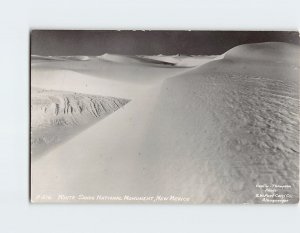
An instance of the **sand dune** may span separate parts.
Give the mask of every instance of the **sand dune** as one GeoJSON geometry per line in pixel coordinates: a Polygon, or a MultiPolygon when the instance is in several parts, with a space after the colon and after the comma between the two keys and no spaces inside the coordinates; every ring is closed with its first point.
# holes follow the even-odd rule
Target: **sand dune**
{"type": "MultiPolygon", "coordinates": [[[[49,86],[55,89],[63,87],[66,82],[72,86],[74,86],[74,82],[80,80],[90,84],[95,82],[95,86],[101,86],[102,80],[108,80],[112,84],[105,89],[111,89],[115,85],[122,86],[136,86],[148,84],[153,84],[162,81],[164,78],[173,76],[187,71],[190,67],[181,67],[175,68],[168,65],[162,65],[162,62],[159,66],[152,62],[139,60],[139,62],[131,62],[132,58],[127,58],[124,56],[116,56],[119,58],[128,61],[121,63],[113,56],[115,59],[113,62],[95,57],[85,61],[68,60],[60,61],[41,62],[33,63],[31,72],[32,76],[37,78],[32,78],[32,85],[35,86],[49,88],[49,86]],[[101,80],[96,81],[96,79],[92,82],[91,78],[86,76],[95,77],[101,80]],[[85,81],[86,77],[89,81],[85,81]]],[[[79,88],[83,88],[84,91],[89,91],[84,89],[81,83],[79,88]]]]}
{"type": "Polygon", "coordinates": [[[35,55],[31,55],[31,60],[33,63],[42,62],[56,61],[60,61],[67,60],[62,57],[52,56],[47,56],[35,55]]]}
{"type": "MultiPolygon", "coordinates": [[[[293,187],[290,192],[293,196],[292,202],[298,202],[299,123],[299,93],[298,89],[299,81],[299,72],[292,68],[299,57],[300,48],[284,44],[266,43],[253,45],[239,46],[226,53],[225,59],[209,63],[191,72],[166,80],[163,84],[158,103],[154,110],[156,114],[152,119],[145,138],[145,165],[150,162],[155,163],[155,179],[164,181],[159,191],[165,194],[179,193],[183,195],[191,195],[196,202],[215,203],[245,203],[260,202],[260,199],[255,199],[255,194],[262,191],[256,188],[256,184],[287,184],[293,187]],[[282,65],[278,66],[278,60],[283,61],[282,65]],[[250,57],[253,61],[247,62],[250,57]]],[[[157,186],[153,182],[153,190],[157,186]]]]}
{"type": "Polygon", "coordinates": [[[32,159],[38,158],[41,154],[46,152],[54,146],[59,144],[81,131],[85,128],[102,119],[120,108],[129,102],[129,100],[110,97],[106,97],[87,95],[77,93],[58,91],[45,91],[47,90],[33,88],[31,94],[31,145],[32,159]]]}
{"type": "Polygon", "coordinates": [[[78,61],[85,61],[90,60],[90,56],[58,56],[47,56],[35,55],[31,55],[32,62],[33,64],[39,61],[69,61],[67,60],[73,61],[71,60],[78,61]]]}
{"type": "Polygon", "coordinates": [[[150,59],[173,64],[174,66],[181,67],[192,67],[199,66],[208,62],[216,59],[220,59],[220,56],[215,55],[211,55],[207,56],[203,55],[192,56],[180,55],[176,54],[178,55],[171,55],[165,56],[167,55],[149,56],[139,56],[146,59],[150,59]]]}
{"type": "Polygon", "coordinates": [[[166,78],[174,76],[188,71],[194,67],[172,67],[168,65],[162,65],[158,66],[144,59],[137,58],[139,62],[129,62],[133,59],[122,55],[106,55],[109,56],[111,61],[102,60],[97,57],[90,57],[90,59],[86,61],[72,60],[59,60],[38,62],[32,61],[31,78],[31,86],[46,89],[67,91],[84,93],[93,95],[112,96],[133,99],[141,93],[146,86],[159,85],[166,78]],[[125,62],[120,63],[117,58],[121,59],[125,62]]]}
{"type": "Polygon", "coordinates": [[[174,63],[156,59],[150,58],[143,56],[132,56],[134,55],[129,56],[113,54],[104,54],[100,56],[97,56],[98,59],[105,61],[109,61],[115,63],[130,65],[131,64],[138,64],[140,65],[164,67],[173,66],[176,64],[174,63]]]}
{"type": "Polygon", "coordinates": [[[60,56],[60,58],[65,58],[63,59],[68,60],[83,61],[87,61],[91,59],[89,56],[60,56]]]}
{"type": "MultiPolygon", "coordinates": [[[[115,82],[120,85],[114,92],[124,93],[116,96],[124,98],[129,85],[135,93],[131,95],[132,101],[126,105],[122,111],[118,111],[75,136],[32,164],[32,201],[38,201],[35,196],[42,193],[47,193],[55,198],[57,194],[76,195],[84,192],[88,195],[172,195],[190,197],[193,203],[247,203],[260,202],[254,195],[261,191],[256,188],[256,184],[273,183],[293,186],[289,191],[293,196],[289,203],[298,202],[299,122],[298,116],[299,108],[299,64],[295,61],[300,51],[298,47],[280,43],[265,43],[263,44],[244,45],[234,48],[226,53],[223,59],[206,63],[192,68],[165,68],[149,66],[140,67],[135,63],[125,64],[124,60],[118,62],[104,61],[99,63],[106,67],[94,69],[93,75],[86,73],[84,69],[76,69],[74,64],[49,62],[51,68],[34,67],[33,75],[39,77],[44,76],[43,81],[33,80],[34,84],[56,87],[61,81],[73,83],[68,75],[56,79],[53,72],[60,72],[65,65],[79,80],[83,77],[94,84],[99,80],[108,82],[106,87],[115,82]],[[48,74],[55,80],[54,85],[45,80],[48,74]],[[112,67],[117,68],[119,77],[115,77],[112,67]],[[151,78],[151,82],[138,81],[151,78]],[[138,85],[131,85],[137,81],[138,85]]],[[[96,92],[96,88],[88,88],[87,91],[96,92]]]]}

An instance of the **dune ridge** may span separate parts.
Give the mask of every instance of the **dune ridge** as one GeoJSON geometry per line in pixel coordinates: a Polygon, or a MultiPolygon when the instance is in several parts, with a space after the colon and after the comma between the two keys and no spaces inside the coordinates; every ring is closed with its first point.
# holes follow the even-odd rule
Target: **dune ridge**
{"type": "Polygon", "coordinates": [[[109,115],[128,103],[130,100],[111,97],[94,96],[78,93],[48,90],[33,88],[31,94],[31,142],[32,158],[34,159],[39,157],[41,153],[44,153],[55,146],[63,142],[75,134],[87,127],[109,115]]]}

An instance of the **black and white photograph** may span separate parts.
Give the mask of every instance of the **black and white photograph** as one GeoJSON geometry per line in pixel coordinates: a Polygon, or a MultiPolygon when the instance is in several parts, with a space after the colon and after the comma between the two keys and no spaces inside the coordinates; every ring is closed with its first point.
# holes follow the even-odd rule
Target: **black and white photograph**
{"type": "Polygon", "coordinates": [[[53,203],[180,204],[294,204],[299,202],[299,99],[300,49],[299,33],[295,31],[232,31],[120,30],[32,30],[30,38],[30,200],[34,203],[53,203]]]}

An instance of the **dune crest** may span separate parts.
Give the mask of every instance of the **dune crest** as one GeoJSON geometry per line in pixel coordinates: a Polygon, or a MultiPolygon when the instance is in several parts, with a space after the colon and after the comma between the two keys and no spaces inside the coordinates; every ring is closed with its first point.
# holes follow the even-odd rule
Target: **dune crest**
{"type": "Polygon", "coordinates": [[[34,88],[32,89],[31,104],[31,146],[33,158],[37,158],[42,153],[44,153],[50,149],[75,135],[85,128],[114,112],[129,102],[129,100],[111,97],[94,96],[77,93],[59,91],[55,91],[34,88]]]}
{"type": "Polygon", "coordinates": [[[261,62],[263,61],[268,62],[281,63],[300,66],[300,46],[279,42],[266,42],[264,43],[259,43],[243,45],[238,46],[231,49],[225,53],[225,59],[236,60],[238,59],[243,60],[251,60],[257,62],[261,62]]]}

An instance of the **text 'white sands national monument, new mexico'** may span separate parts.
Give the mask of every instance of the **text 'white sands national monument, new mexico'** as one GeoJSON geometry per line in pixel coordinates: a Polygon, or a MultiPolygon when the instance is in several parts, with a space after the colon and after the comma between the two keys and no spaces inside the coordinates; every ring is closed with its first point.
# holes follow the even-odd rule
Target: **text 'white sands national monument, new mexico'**
{"type": "Polygon", "coordinates": [[[93,56],[83,54],[79,56],[31,56],[31,201],[36,202],[55,202],[174,203],[297,203],[299,198],[299,95],[300,49],[298,45],[279,42],[264,42],[236,46],[221,55],[129,55],[105,54],[93,56]]]}

